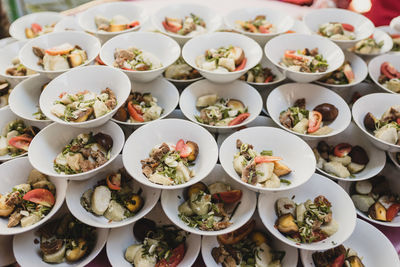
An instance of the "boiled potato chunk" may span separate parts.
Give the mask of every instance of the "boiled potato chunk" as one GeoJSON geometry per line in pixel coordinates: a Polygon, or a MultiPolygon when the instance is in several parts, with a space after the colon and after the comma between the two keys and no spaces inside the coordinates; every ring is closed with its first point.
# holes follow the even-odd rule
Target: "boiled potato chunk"
{"type": "Polygon", "coordinates": [[[96,187],[92,195],[91,204],[92,202],[92,210],[95,214],[99,215],[103,215],[107,209],[110,203],[111,199],[111,191],[108,187],[104,186],[99,186],[97,187],[96,187]]]}

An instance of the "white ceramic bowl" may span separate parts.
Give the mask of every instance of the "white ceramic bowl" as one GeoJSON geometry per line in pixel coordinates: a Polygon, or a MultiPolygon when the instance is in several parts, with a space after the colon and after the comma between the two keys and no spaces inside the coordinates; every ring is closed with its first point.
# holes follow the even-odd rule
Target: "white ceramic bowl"
{"type": "Polygon", "coordinates": [[[1,49],[0,50],[0,59],[1,57],[0,66],[0,77],[6,80],[10,83],[12,87],[16,86],[18,83],[30,77],[37,76],[39,74],[35,74],[27,76],[14,76],[6,74],[6,70],[9,68],[13,66],[11,62],[16,58],[18,58],[18,54],[20,50],[24,45],[27,41],[18,41],[10,44],[1,49]]]}
{"type": "MultiPolygon", "coordinates": [[[[400,31],[398,31],[394,29],[389,26],[380,26],[376,28],[380,30],[381,30],[388,34],[390,36],[394,34],[400,34],[400,31]]],[[[400,52],[400,51],[391,51],[393,50],[389,51],[392,53],[399,54],[400,52]]]]}
{"type": "Polygon", "coordinates": [[[74,127],[87,128],[97,127],[105,123],[110,120],[120,107],[124,104],[128,97],[131,90],[131,86],[129,78],[121,71],[114,68],[103,66],[87,66],[89,67],[74,69],[62,74],[50,82],[43,91],[39,101],[41,110],[47,118],[57,123],[74,127]],[[108,113],[98,118],[82,122],[68,122],[59,118],[50,111],[55,102],[60,99],[59,96],[65,92],[73,94],[87,90],[96,94],[100,94],[102,90],[104,90],[109,87],[115,94],[117,101],[116,107],[108,113]]]}
{"type": "MultiPolygon", "coordinates": [[[[133,265],[124,259],[125,251],[129,246],[140,242],[136,240],[133,234],[134,223],[126,226],[118,228],[112,229],[108,238],[106,248],[107,252],[107,256],[112,266],[125,267],[130,267],[133,265]]],[[[185,244],[186,251],[184,256],[178,267],[192,266],[196,260],[200,251],[201,239],[202,238],[198,235],[191,234],[187,236],[185,244]]],[[[145,216],[145,218],[152,220],[156,223],[157,226],[162,225],[167,225],[172,223],[165,214],[160,205],[159,204],[154,207],[150,213],[145,216]]]]}
{"type": "Polygon", "coordinates": [[[43,123],[43,125],[47,125],[52,122],[50,119],[42,120],[36,120],[34,113],[38,112],[39,108],[39,100],[42,90],[43,85],[51,81],[52,80],[43,75],[39,75],[25,80],[20,83],[11,91],[9,99],[9,105],[13,113],[26,120],[33,121],[39,123],[43,123]]]}
{"type": "Polygon", "coordinates": [[[222,166],[227,173],[236,181],[254,191],[264,193],[274,191],[286,191],[297,187],[308,181],[315,171],[316,163],[314,155],[311,149],[301,138],[277,128],[269,127],[253,127],[241,130],[234,133],[224,140],[220,148],[219,158],[222,166]],[[249,184],[242,181],[241,178],[234,169],[233,163],[234,155],[237,153],[236,142],[238,138],[244,143],[251,144],[258,153],[264,150],[272,150],[274,156],[278,156],[283,158],[282,162],[292,170],[291,173],[283,177],[292,183],[289,185],[283,182],[279,188],[266,188],[249,184]],[[292,149],[295,148],[296,152],[292,149]]]}
{"type": "Polygon", "coordinates": [[[183,19],[188,16],[192,13],[198,16],[203,19],[206,25],[206,32],[208,33],[216,31],[221,27],[222,21],[221,17],[210,7],[196,4],[188,3],[180,3],[176,4],[166,5],[158,10],[153,14],[151,19],[154,26],[158,31],[171,37],[175,40],[181,45],[183,45],[189,40],[193,37],[193,34],[189,34],[185,36],[173,33],[166,31],[162,24],[166,17],[183,19]]]}
{"type": "Polygon", "coordinates": [[[63,18],[58,22],[57,23],[54,28],[54,32],[74,31],[84,31],[84,29],[80,26],[78,22],[78,17],[82,14],[79,14],[75,16],[68,16],[63,18]]]}
{"type": "Polygon", "coordinates": [[[57,12],[34,12],[36,13],[29,14],[22,17],[16,20],[10,25],[9,32],[12,37],[19,40],[27,40],[25,33],[25,28],[30,28],[32,23],[36,23],[42,26],[55,24],[56,23],[65,17],[61,14],[57,12]]]}
{"type": "Polygon", "coordinates": [[[383,41],[383,43],[384,43],[379,52],[375,53],[366,54],[358,52],[359,51],[353,51],[357,54],[365,57],[367,60],[371,58],[372,57],[379,55],[384,54],[388,52],[392,49],[393,45],[393,42],[391,37],[387,33],[382,30],[378,29],[374,29],[376,30],[373,33],[373,37],[376,42],[378,44],[383,41]]]}
{"type": "Polygon", "coordinates": [[[121,70],[126,73],[131,80],[142,82],[148,82],[155,79],[158,76],[169,66],[175,62],[180,57],[180,47],[174,40],[167,36],[161,34],[150,32],[129,32],[131,33],[122,34],[115,37],[106,42],[102,47],[100,54],[101,60],[107,65],[113,67],[115,59],[114,57],[114,53],[117,48],[124,48],[135,47],[151,53],[161,61],[162,67],[157,69],[145,71],[135,71],[121,70]]]}
{"type": "Polygon", "coordinates": [[[368,69],[369,75],[376,85],[381,89],[387,92],[391,93],[396,94],[396,93],[383,86],[383,85],[378,82],[381,73],[380,69],[383,62],[388,62],[394,66],[397,70],[400,70],[400,53],[398,54],[386,54],[378,56],[374,58],[370,61],[368,65],[368,69]]]}
{"type": "Polygon", "coordinates": [[[246,125],[255,119],[261,112],[263,103],[260,94],[251,86],[242,81],[235,81],[229,84],[225,85],[213,83],[207,80],[201,80],[190,85],[182,92],[179,103],[180,108],[185,116],[191,121],[200,125],[212,132],[229,132],[246,125]],[[210,94],[216,94],[219,98],[228,99],[234,99],[242,101],[244,105],[248,108],[247,112],[251,114],[247,119],[238,125],[230,126],[212,126],[198,122],[195,116],[200,116],[200,111],[196,107],[196,103],[198,98],[205,95],[209,95],[210,94]]]}
{"type": "Polygon", "coordinates": [[[105,3],[98,5],[92,7],[81,13],[79,16],[78,22],[81,28],[88,32],[93,34],[100,39],[102,43],[119,34],[135,31],[139,30],[145,21],[147,17],[147,15],[143,7],[136,5],[131,2],[112,2],[110,3],[105,3]],[[135,21],[139,21],[140,24],[138,26],[118,32],[113,32],[99,31],[95,23],[95,17],[100,15],[110,19],[117,15],[121,15],[128,19],[131,22],[135,21]]]}
{"type": "Polygon", "coordinates": [[[397,152],[386,152],[387,155],[390,159],[394,165],[397,169],[400,169],[400,164],[398,160],[397,159],[397,155],[396,157],[397,152]]]}
{"type": "Polygon", "coordinates": [[[283,73],[287,77],[297,82],[311,82],[319,79],[340,67],[344,61],[344,55],[340,47],[328,39],[317,35],[313,35],[293,33],[294,34],[286,34],[275,37],[267,43],[264,49],[265,54],[270,61],[280,69],[283,73]],[[303,48],[313,49],[318,48],[320,54],[327,60],[328,66],[327,70],[324,72],[309,73],[293,71],[280,64],[286,50],[292,50],[305,49],[303,48]]]}
{"type": "Polygon", "coordinates": [[[0,48],[4,48],[5,46],[14,42],[18,41],[18,40],[12,37],[8,37],[0,39],[0,48]]]}
{"type": "Polygon", "coordinates": [[[346,102],[349,106],[351,110],[351,108],[358,96],[359,97],[369,94],[376,93],[380,91],[375,85],[376,84],[372,83],[363,82],[354,86],[346,88],[332,88],[332,90],[342,97],[346,102]]]}
{"type": "Polygon", "coordinates": [[[124,134],[121,128],[116,124],[112,122],[108,122],[100,127],[88,129],[75,128],[67,125],[63,125],[55,123],[48,126],[39,133],[33,140],[29,148],[28,156],[32,166],[41,172],[50,176],[58,178],[62,178],[72,180],[83,180],[92,177],[104,169],[105,167],[113,162],[121,151],[124,144],[124,134]],[[54,169],[53,164],[54,160],[58,154],[62,152],[63,148],[72,140],[82,133],[91,133],[95,134],[101,132],[111,136],[113,140],[113,146],[111,152],[110,158],[106,163],[99,167],[90,171],[71,175],[57,173],[54,169]]]}
{"type": "Polygon", "coordinates": [[[256,208],[256,193],[249,190],[247,188],[236,181],[231,179],[221,166],[222,165],[217,164],[209,175],[201,181],[207,185],[217,182],[222,182],[230,185],[234,189],[240,189],[242,192],[242,197],[238,206],[230,221],[232,224],[228,227],[224,229],[216,231],[204,231],[198,228],[194,228],[187,225],[179,218],[178,206],[185,202],[184,197],[184,193],[185,189],[183,188],[175,190],[163,190],[161,196],[161,204],[166,215],[173,223],[184,230],[197,235],[210,236],[214,236],[228,233],[237,229],[244,225],[248,221],[250,220],[256,208]]]}
{"type": "Polygon", "coordinates": [[[297,19],[294,20],[294,24],[293,27],[288,31],[293,31],[288,33],[296,33],[307,34],[311,34],[311,32],[305,24],[304,21],[297,19]]]}
{"type": "MultiPolygon", "coordinates": [[[[395,193],[399,194],[400,190],[400,181],[398,178],[398,170],[396,167],[389,163],[387,163],[384,168],[380,174],[384,176],[385,176],[386,180],[389,184],[389,187],[392,192],[395,193]]],[[[396,216],[391,222],[386,222],[375,220],[369,217],[366,213],[362,212],[356,208],[356,212],[361,218],[370,222],[373,223],[389,227],[400,227],[400,216],[396,216]]],[[[350,189],[353,182],[345,181],[339,181],[339,185],[348,193],[346,194],[350,194],[350,189]]]]}
{"type": "Polygon", "coordinates": [[[75,31],[69,31],[67,32],[57,32],[44,35],[31,40],[26,43],[21,49],[19,53],[19,58],[22,64],[31,69],[50,78],[54,78],[59,75],[65,72],[71,70],[69,69],[53,71],[47,71],[37,64],[39,59],[32,51],[32,47],[36,46],[44,49],[48,49],[65,43],[69,43],[74,46],[75,45],[79,45],[82,49],[86,51],[87,55],[87,59],[85,63],[75,68],[82,68],[82,67],[90,64],[96,57],[99,54],[101,46],[99,40],[95,37],[89,34],[83,32],[75,31]]]}
{"type": "Polygon", "coordinates": [[[272,88],[279,83],[285,80],[286,78],[284,74],[271,62],[264,55],[260,63],[263,69],[264,68],[269,68],[275,76],[275,78],[273,81],[266,83],[246,82],[251,85],[256,89],[260,91],[267,89],[272,88]]]}
{"type": "MultiPolygon", "coordinates": [[[[286,253],[281,263],[281,267],[292,267],[297,266],[298,260],[298,253],[297,249],[290,246],[273,237],[273,236],[268,233],[265,227],[262,223],[258,213],[255,212],[251,219],[255,221],[256,224],[254,229],[263,232],[267,235],[268,241],[268,245],[275,251],[282,251],[286,253]]],[[[202,239],[202,245],[201,249],[202,255],[203,260],[207,267],[219,267],[223,265],[217,264],[212,256],[212,249],[219,246],[219,244],[216,236],[204,236],[202,239]]]]}
{"type": "MultiPolygon", "coordinates": [[[[175,109],[178,104],[179,100],[179,93],[176,87],[172,83],[161,77],[159,77],[154,80],[148,83],[132,82],[131,87],[133,92],[149,93],[158,100],[157,103],[159,106],[163,108],[163,113],[158,120],[162,119],[166,117],[175,109]]],[[[136,122],[124,122],[113,119],[111,119],[115,122],[122,125],[131,127],[136,128],[148,123],[150,122],[142,122],[144,123],[136,122]]]]}
{"type": "MultiPolygon", "coordinates": [[[[328,144],[328,145],[335,146],[341,143],[347,143],[353,146],[357,145],[363,148],[366,152],[369,158],[369,162],[365,167],[360,173],[354,174],[354,177],[345,178],[341,178],[324,171],[324,170],[317,167],[317,170],[322,174],[332,179],[338,180],[349,181],[358,181],[368,179],[375,176],[382,170],[386,163],[386,156],[384,152],[371,145],[367,138],[363,135],[361,131],[354,123],[350,123],[346,130],[340,134],[324,139],[328,144]]],[[[308,143],[311,148],[316,148],[320,140],[310,140],[308,143]]]]}
{"type": "MultiPolygon", "coordinates": [[[[52,264],[44,262],[40,253],[40,243],[37,244],[33,241],[39,240],[39,236],[35,230],[30,231],[20,235],[15,235],[13,241],[13,249],[15,257],[17,261],[20,266],[44,266],[49,267],[53,266],[62,267],[81,267],[85,266],[93,260],[101,251],[105,244],[107,240],[109,229],[103,228],[97,228],[96,230],[97,238],[93,247],[90,253],[77,262],[71,263],[66,261],[58,264],[52,264]]],[[[62,217],[67,212],[67,208],[64,205],[62,209],[54,216],[54,219],[62,217]]]]}
{"type": "Polygon", "coordinates": [[[354,82],[349,84],[340,84],[338,85],[334,84],[330,84],[320,81],[316,81],[316,83],[320,84],[327,87],[336,88],[345,88],[356,85],[364,81],[368,74],[368,70],[367,65],[363,59],[356,55],[352,53],[346,51],[344,52],[345,58],[345,60],[349,61],[350,64],[354,74],[355,78],[354,82]]]}
{"type": "Polygon", "coordinates": [[[352,25],[354,28],[355,40],[331,40],[344,49],[350,48],[356,44],[359,41],[368,37],[372,34],[375,28],[374,24],[366,17],[358,13],[343,9],[335,8],[326,8],[322,9],[316,9],[306,14],[303,19],[306,25],[312,32],[317,33],[321,25],[325,23],[334,22],[346,23],[352,25]]]}
{"type": "Polygon", "coordinates": [[[345,130],[351,122],[351,112],[346,102],[337,94],[330,90],[318,85],[310,84],[289,83],[279,86],[270,93],[267,99],[266,105],[268,112],[275,123],[279,125],[283,129],[299,136],[305,139],[318,139],[336,135],[345,130]],[[326,135],[310,135],[298,133],[287,128],[280,123],[279,117],[280,113],[293,105],[296,100],[304,97],[306,101],[306,109],[312,110],[317,106],[324,103],[329,103],[335,106],[339,111],[337,118],[328,125],[334,130],[332,132],[326,135]]]}
{"type": "Polygon", "coordinates": [[[364,117],[368,112],[372,113],[375,117],[380,118],[384,113],[387,109],[388,110],[391,106],[400,104],[400,95],[396,94],[378,93],[366,95],[357,100],[354,104],[352,108],[352,113],[353,119],[357,126],[362,130],[363,134],[367,136],[370,142],[374,145],[379,149],[391,152],[400,152],[400,146],[398,145],[392,144],[382,140],[375,137],[373,133],[366,129],[364,125],[364,117]],[[381,103],[378,106],[377,103],[381,103]]]}
{"type": "Polygon", "coordinates": [[[195,37],[187,42],[182,49],[182,55],[185,61],[192,67],[200,72],[200,74],[211,81],[219,83],[226,83],[231,82],[237,79],[260,62],[262,57],[262,51],[259,45],[253,40],[243,35],[229,32],[216,32],[195,37]],[[197,56],[204,54],[206,50],[213,48],[217,49],[222,46],[230,46],[230,45],[239,47],[243,49],[247,62],[243,70],[231,72],[223,73],[204,70],[198,67],[195,62],[197,56]]]}
{"type": "Polygon", "coordinates": [[[297,188],[291,190],[279,192],[275,194],[260,194],[258,201],[258,211],[263,223],[269,231],[280,240],[289,245],[295,247],[305,250],[324,250],[335,247],[348,239],[353,232],[356,224],[356,213],[354,205],[351,199],[347,194],[337,183],[318,174],[314,174],[308,182],[297,188]],[[308,243],[297,243],[287,238],[275,228],[275,224],[277,217],[275,209],[276,202],[279,198],[286,197],[292,198],[295,203],[305,202],[308,198],[312,200],[319,195],[323,195],[329,200],[332,205],[332,211],[333,219],[337,221],[339,227],[336,233],[322,241],[306,244],[308,243]]]}
{"type": "Polygon", "coordinates": [[[218,148],[214,137],[204,128],[194,123],[185,120],[175,119],[164,119],[144,125],[132,133],[126,142],[123,152],[123,160],[125,168],[134,179],[143,184],[154,188],[165,189],[177,189],[187,187],[202,180],[211,172],[217,161],[218,155],[218,148]],[[163,142],[176,144],[179,139],[196,142],[199,148],[199,152],[195,164],[191,169],[195,171],[195,176],[187,182],[183,184],[167,186],[156,184],[150,181],[142,172],[142,166],[140,161],[149,157],[149,154],[154,147],[163,143],[163,142]]]}
{"type": "MultiPolygon", "coordinates": [[[[47,124],[45,124],[42,122],[35,122],[26,120],[18,116],[11,111],[10,107],[6,107],[2,109],[0,109],[0,133],[3,135],[4,128],[11,122],[16,120],[18,119],[23,120],[26,126],[34,126],[39,128],[40,129],[44,128],[47,124]]],[[[0,156],[0,162],[2,162],[20,157],[26,156],[27,154],[28,153],[24,153],[22,154],[14,157],[8,154],[4,155],[5,156],[0,156]]]]}
{"type": "MultiPolygon", "coordinates": [[[[29,161],[27,157],[23,157],[9,161],[0,165],[0,171],[2,174],[2,182],[0,185],[0,193],[3,194],[11,192],[13,187],[20,184],[26,183],[29,175],[33,168],[29,161]]],[[[0,218],[0,235],[11,235],[20,234],[29,231],[38,227],[47,221],[59,210],[63,203],[65,198],[67,187],[67,181],[58,179],[50,178],[48,179],[55,185],[56,191],[55,199],[55,203],[50,212],[42,219],[38,222],[32,225],[25,227],[18,226],[10,228],[7,227],[8,218],[0,218]]]]}
{"type": "MultiPolygon", "coordinates": [[[[400,266],[399,258],[396,250],[390,240],[379,230],[370,224],[360,219],[357,218],[355,230],[348,240],[346,240],[343,244],[346,248],[350,248],[356,251],[358,255],[362,260],[363,266],[400,266]],[[372,248],[370,244],[380,244],[372,248]]],[[[300,256],[304,267],[315,267],[312,257],[313,251],[300,250],[300,256]]]]}
{"type": "Polygon", "coordinates": [[[10,236],[6,235],[1,235],[0,238],[0,245],[2,248],[2,250],[0,250],[0,265],[3,266],[7,266],[12,264],[16,262],[16,260],[14,256],[12,248],[13,237],[11,234],[10,236]]]}
{"type": "Polygon", "coordinates": [[[91,189],[101,180],[105,179],[107,175],[114,173],[123,168],[122,156],[118,155],[115,161],[110,164],[100,173],[90,179],[83,181],[70,181],[68,187],[66,201],[69,209],[74,216],[85,224],[101,228],[115,228],[124,226],[132,223],[140,219],[152,210],[157,203],[160,195],[160,190],[150,188],[140,184],[134,180],[134,191],[136,192],[140,189],[142,189],[142,196],[144,200],[144,205],[137,214],[122,221],[110,221],[103,216],[97,216],[92,213],[85,210],[80,201],[82,195],[86,190],[91,189]]]}
{"type": "Polygon", "coordinates": [[[229,28],[234,29],[243,34],[251,38],[261,45],[259,46],[264,46],[269,40],[278,35],[286,32],[292,28],[294,24],[294,19],[290,16],[280,10],[275,10],[268,7],[253,6],[251,7],[235,9],[229,12],[224,18],[225,23],[229,28]],[[236,22],[240,20],[241,21],[245,21],[252,20],[259,15],[265,15],[268,22],[272,24],[276,27],[276,32],[272,33],[265,34],[261,33],[253,33],[244,31],[236,22]]]}

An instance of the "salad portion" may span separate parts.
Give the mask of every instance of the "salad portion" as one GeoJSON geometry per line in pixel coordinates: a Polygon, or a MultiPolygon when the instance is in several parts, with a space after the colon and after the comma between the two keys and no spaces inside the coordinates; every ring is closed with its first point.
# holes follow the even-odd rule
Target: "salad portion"
{"type": "Polygon", "coordinates": [[[36,232],[40,239],[40,253],[44,262],[55,264],[65,262],[72,264],[82,259],[90,253],[95,244],[97,236],[95,228],[82,223],[76,219],[69,213],[58,219],[46,224],[36,232]]]}
{"type": "Polygon", "coordinates": [[[205,51],[205,53],[196,57],[195,64],[200,68],[207,71],[220,72],[231,72],[238,71],[244,69],[247,61],[245,54],[242,48],[235,46],[228,46],[224,47],[220,47],[216,49],[213,48],[205,51]]]}
{"type": "Polygon", "coordinates": [[[126,48],[128,49],[117,48],[114,54],[115,61],[114,62],[114,67],[119,68],[130,71],[145,71],[157,69],[162,67],[162,63],[156,56],[151,53],[144,50],[133,47],[126,48]]]}
{"type": "Polygon", "coordinates": [[[32,140],[40,130],[40,129],[34,126],[27,126],[23,120],[17,119],[17,120],[9,122],[4,128],[2,133],[0,137],[0,156],[8,155],[12,157],[19,156],[28,152],[29,146],[32,140]]]}
{"type": "Polygon", "coordinates": [[[272,82],[276,79],[276,75],[273,74],[271,69],[266,67],[267,68],[262,68],[261,64],[257,64],[257,65],[242,76],[240,78],[241,80],[245,80],[246,82],[257,83],[268,83],[272,82]]]}
{"type": "Polygon", "coordinates": [[[354,32],[355,28],[351,24],[335,22],[329,22],[323,24],[319,26],[318,33],[319,34],[325,37],[327,37],[334,40],[354,40],[356,36],[354,32]]]}
{"type": "Polygon", "coordinates": [[[362,172],[365,168],[369,161],[368,155],[362,147],[357,145],[353,146],[347,143],[341,143],[334,146],[330,146],[324,141],[320,141],[313,151],[317,161],[317,167],[322,170],[335,176],[342,178],[353,178],[355,174],[362,172]]]}
{"type": "Polygon", "coordinates": [[[150,153],[148,158],[141,160],[143,174],[153,183],[164,185],[176,185],[185,183],[195,176],[195,172],[190,167],[194,166],[199,152],[199,148],[197,143],[180,139],[176,145],[165,143],[155,146],[150,153]]]}
{"type": "Polygon", "coordinates": [[[139,188],[138,190],[134,191],[133,179],[127,173],[125,169],[120,169],[119,171],[109,174],[106,178],[99,181],[97,183],[93,188],[90,188],[83,193],[80,201],[83,208],[95,215],[99,216],[103,216],[111,222],[114,221],[118,222],[133,216],[139,212],[143,206],[144,200],[141,194],[142,190],[139,188]]]}
{"type": "Polygon", "coordinates": [[[168,266],[178,266],[185,256],[186,250],[186,239],[189,234],[173,225],[157,225],[154,221],[144,218],[135,223],[133,229],[133,233],[136,240],[141,243],[134,244],[128,247],[125,252],[125,259],[135,266],[157,267],[168,266]]]}
{"type": "Polygon", "coordinates": [[[242,191],[237,189],[232,189],[230,185],[222,182],[216,182],[209,185],[208,186],[201,182],[191,185],[187,190],[185,200],[178,208],[179,215],[178,215],[183,222],[190,227],[205,231],[216,231],[228,228],[232,224],[230,220],[233,216],[237,208],[241,204],[242,191]]]}
{"type": "Polygon", "coordinates": [[[193,36],[201,34],[206,32],[206,24],[204,20],[200,17],[192,13],[190,13],[191,14],[182,19],[181,18],[165,17],[164,21],[162,21],[162,24],[165,30],[172,33],[184,36],[193,36]]]}
{"type": "Polygon", "coordinates": [[[356,251],[351,248],[346,249],[342,244],[336,247],[322,252],[314,252],[312,255],[313,262],[316,267],[324,267],[328,266],[343,267],[363,267],[365,266],[362,262],[361,258],[358,255],[356,251]]]}
{"type": "Polygon", "coordinates": [[[230,233],[217,236],[219,246],[212,249],[211,253],[213,258],[217,264],[221,264],[225,267],[248,266],[257,266],[278,267],[282,266],[281,263],[285,255],[285,251],[278,251],[273,249],[267,238],[266,233],[255,229],[256,225],[255,221],[251,220],[240,228],[230,233]]]}
{"type": "Polygon", "coordinates": [[[247,119],[251,114],[247,112],[247,108],[240,100],[232,99],[227,99],[221,98],[216,94],[211,94],[198,97],[196,103],[196,108],[200,111],[199,115],[195,117],[198,122],[213,126],[232,126],[240,124],[247,119]]]}
{"type": "Polygon", "coordinates": [[[235,170],[243,182],[253,185],[268,188],[279,188],[282,183],[290,184],[291,182],[283,177],[291,173],[291,169],[281,162],[282,158],[278,156],[273,156],[273,152],[268,150],[264,150],[260,152],[255,151],[251,144],[243,143],[239,138],[236,142],[236,147],[239,151],[234,155],[233,164],[235,170]]]}
{"type": "Polygon", "coordinates": [[[31,39],[45,34],[53,32],[54,28],[56,23],[55,23],[48,25],[41,25],[37,23],[32,23],[30,27],[26,27],[25,30],[25,34],[26,38],[31,39]]]}
{"type": "Polygon", "coordinates": [[[116,15],[114,16],[110,19],[105,17],[101,15],[96,15],[94,19],[96,26],[98,31],[113,32],[118,32],[133,28],[134,28],[140,25],[139,21],[129,21],[129,19],[124,16],[120,15],[116,15]]]}
{"type": "Polygon", "coordinates": [[[101,117],[110,112],[115,108],[117,104],[117,100],[115,94],[109,87],[104,90],[102,90],[100,94],[85,90],[74,94],[64,92],[60,94],[59,99],[54,102],[52,108],[51,106],[50,112],[59,118],[67,122],[82,122],[92,120],[101,117]]]}
{"type": "Polygon", "coordinates": [[[271,33],[275,33],[277,30],[275,26],[276,25],[274,25],[268,21],[265,15],[258,15],[253,19],[245,21],[239,20],[235,22],[238,26],[238,28],[246,32],[255,33],[267,34],[271,33]]]}
{"type": "Polygon", "coordinates": [[[328,69],[328,65],[327,61],[323,57],[323,55],[318,53],[318,47],[311,50],[306,48],[302,50],[286,50],[280,64],[281,65],[288,68],[290,70],[298,72],[313,73],[324,72],[328,69]]]}
{"type": "Polygon", "coordinates": [[[116,113],[113,118],[119,121],[124,122],[133,123],[148,122],[160,118],[163,113],[163,108],[158,105],[158,100],[153,96],[149,93],[131,92],[126,102],[116,113]]]}
{"type": "Polygon", "coordinates": [[[354,82],[355,80],[355,76],[352,68],[350,62],[346,61],[345,61],[341,67],[323,77],[320,81],[329,84],[337,85],[350,84],[354,82]]]}
{"type": "Polygon", "coordinates": [[[4,80],[0,80],[0,108],[2,108],[8,105],[10,103],[8,102],[9,96],[12,90],[10,85],[8,81],[4,80]]]}
{"type": "Polygon", "coordinates": [[[164,73],[165,78],[169,79],[180,80],[188,80],[195,79],[201,77],[200,73],[195,69],[186,63],[182,57],[180,57],[177,61],[168,67],[166,69],[164,73]]]}
{"type": "Polygon", "coordinates": [[[388,89],[396,93],[400,93],[400,73],[392,64],[388,62],[385,62],[381,64],[380,71],[381,73],[378,80],[379,83],[388,89]]]}
{"type": "Polygon", "coordinates": [[[6,69],[6,75],[15,76],[27,76],[31,75],[36,74],[36,72],[27,68],[22,64],[20,62],[19,58],[17,57],[11,61],[12,66],[6,69]]]}
{"type": "Polygon", "coordinates": [[[297,243],[310,243],[322,241],[336,233],[339,227],[338,223],[332,218],[332,206],[328,199],[321,195],[315,198],[314,201],[308,200],[302,203],[296,203],[287,197],[278,199],[276,202],[276,212],[278,217],[275,226],[279,231],[289,239],[297,243]]]}
{"type": "Polygon", "coordinates": [[[33,53],[39,58],[38,65],[42,66],[44,70],[49,71],[56,71],[68,69],[80,66],[80,65],[85,64],[88,58],[86,51],[77,45],[74,46],[68,43],[65,43],[58,46],[47,49],[48,50],[38,47],[32,47],[33,53]]]}
{"type": "Polygon", "coordinates": [[[393,42],[393,46],[391,50],[391,51],[398,52],[400,51],[400,34],[390,34],[391,37],[393,42]]]}
{"type": "Polygon", "coordinates": [[[373,35],[371,35],[371,36],[367,38],[356,43],[356,44],[352,49],[352,50],[361,54],[376,54],[380,52],[383,45],[384,45],[384,41],[383,40],[378,43],[375,40],[373,35]]]}
{"type": "Polygon", "coordinates": [[[55,203],[55,196],[56,189],[54,184],[50,181],[49,181],[47,176],[34,169],[30,172],[26,183],[20,184],[13,187],[11,192],[0,194],[0,217],[8,218],[7,228],[16,227],[18,226],[25,227],[35,224],[45,217],[51,210],[55,203]]]}
{"type": "Polygon", "coordinates": [[[280,113],[279,119],[281,124],[285,127],[291,130],[300,134],[321,135],[326,135],[332,132],[333,129],[323,123],[328,124],[332,122],[338,117],[339,111],[334,105],[328,103],[324,103],[317,106],[311,111],[306,109],[306,100],[303,98],[301,98],[296,100],[292,106],[285,110],[280,113]]]}
{"type": "Polygon", "coordinates": [[[64,148],[57,156],[54,160],[54,169],[58,174],[69,175],[81,173],[89,171],[99,167],[106,163],[110,159],[113,143],[113,139],[108,135],[100,132],[96,134],[91,133],[84,133],[80,134],[69,143],[64,148]]]}
{"type": "Polygon", "coordinates": [[[400,207],[400,198],[399,194],[392,191],[389,184],[384,176],[378,176],[369,180],[354,182],[350,189],[350,194],[356,208],[365,214],[365,215],[374,220],[386,222],[391,222],[399,215],[400,207]]]}

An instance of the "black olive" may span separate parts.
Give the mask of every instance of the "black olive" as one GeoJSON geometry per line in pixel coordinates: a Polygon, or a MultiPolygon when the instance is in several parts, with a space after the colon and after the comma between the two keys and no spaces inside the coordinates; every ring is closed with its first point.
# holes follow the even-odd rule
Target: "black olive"
{"type": "Polygon", "coordinates": [[[339,111],[338,110],[334,105],[327,103],[323,103],[314,108],[314,111],[317,111],[321,113],[322,115],[322,120],[328,122],[334,121],[338,115],[339,111]]]}
{"type": "Polygon", "coordinates": [[[0,96],[2,96],[8,94],[10,86],[8,82],[4,81],[0,81],[0,96]]]}
{"type": "Polygon", "coordinates": [[[354,146],[349,154],[352,160],[352,162],[363,165],[365,165],[369,162],[369,158],[366,152],[362,147],[358,146],[354,146]]]}
{"type": "Polygon", "coordinates": [[[365,128],[371,131],[374,131],[376,129],[375,125],[377,121],[377,120],[374,116],[374,115],[369,112],[365,115],[364,120],[364,124],[365,128]]]}
{"type": "Polygon", "coordinates": [[[150,231],[154,231],[156,228],[156,223],[150,219],[142,218],[135,223],[133,229],[133,233],[135,237],[138,241],[143,242],[145,238],[148,234],[150,231]]]}
{"type": "Polygon", "coordinates": [[[322,153],[323,152],[329,152],[331,149],[329,145],[324,141],[320,141],[317,146],[317,148],[318,152],[322,153]]]}
{"type": "Polygon", "coordinates": [[[107,151],[111,149],[113,145],[113,139],[108,135],[100,132],[93,136],[93,137],[95,141],[107,151]]]}

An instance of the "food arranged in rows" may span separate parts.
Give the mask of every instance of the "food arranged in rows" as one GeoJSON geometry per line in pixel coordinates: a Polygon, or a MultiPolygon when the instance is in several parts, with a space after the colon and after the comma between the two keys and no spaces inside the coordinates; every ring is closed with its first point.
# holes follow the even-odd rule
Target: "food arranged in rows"
{"type": "Polygon", "coordinates": [[[0,137],[0,156],[8,155],[14,157],[22,155],[27,153],[31,142],[34,137],[39,133],[40,129],[34,126],[28,126],[22,119],[17,119],[6,124],[0,137]]]}
{"type": "Polygon", "coordinates": [[[276,30],[276,26],[271,23],[268,21],[266,16],[264,15],[259,15],[254,18],[255,19],[247,20],[246,21],[240,20],[236,21],[237,27],[241,30],[251,33],[258,33],[265,34],[274,33],[278,30],[276,30]]]}
{"type": "Polygon", "coordinates": [[[140,25],[140,21],[129,21],[129,19],[122,15],[116,15],[114,16],[110,19],[104,16],[100,15],[96,15],[94,19],[98,31],[113,32],[118,32],[133,28],[134,28],[140,25]]]}
{"type": "Polygon", "coordinates": [[[216,49],[212,48],[208,50],[202,55],[198,55],[195,60],[197,67],[203,70],[217,72],[231,72],[238,71],[244,69],[247,61],[245,54],[242,48],[235,46],[223,46],[216,49]]]}
{"type": "Polygon", "coordinates": [[[327,61],[323,57],[323,55],[318,53],[318,47],[311,50],[307,48],[300,50],[286,50],[282,59],[280,65],[287,68],[292,71],[310,73],[324,72],[328,69],[328,65],[327,61]]]}
{"type": "Polygon", "coordinates": [[[165,17],[164,21],[161,22],[165,30],[168,32],[184,36],[195,36],[206,32],[206,24],[204,20],[200,17],[194,14],[195,13],[191,13],[183,18],[169,17],[165,17]]]}
{"type": "Polygon", "coordinates": [[[130,47],[125,49],[121,48],[116,48],[114,55],[115,60],[113,65],[118,68],[129,71],[145,71],[157,69],[162,67],[162,63],[156,56],[151,53],[144,50],[134,47],[130,47]]]}

